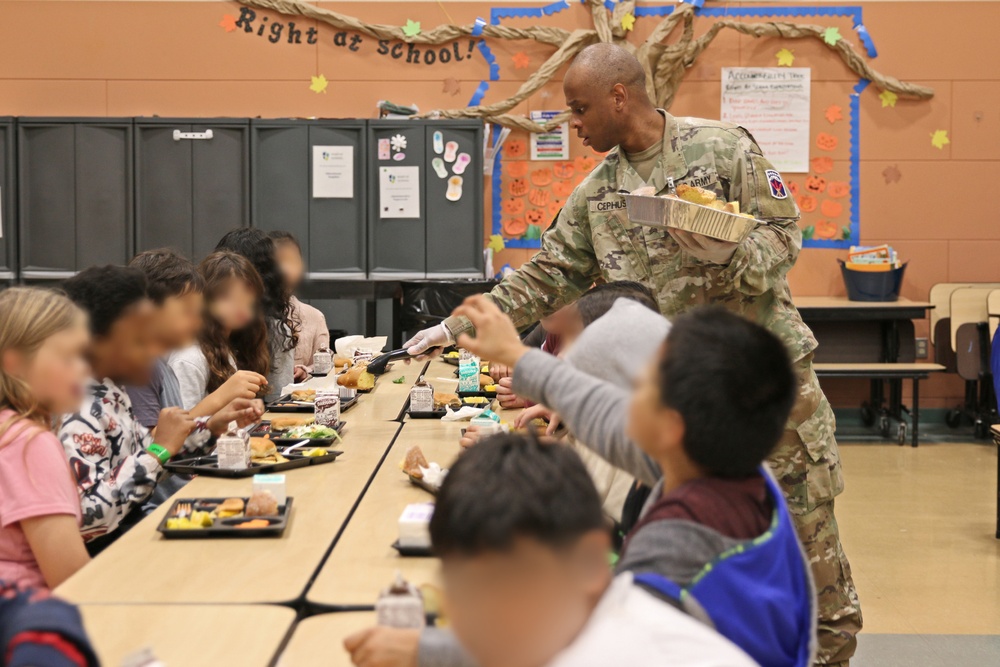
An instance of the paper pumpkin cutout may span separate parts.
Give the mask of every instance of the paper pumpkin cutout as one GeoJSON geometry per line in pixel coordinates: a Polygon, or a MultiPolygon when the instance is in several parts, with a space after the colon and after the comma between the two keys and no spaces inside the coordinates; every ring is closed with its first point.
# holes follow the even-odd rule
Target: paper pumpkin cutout
{"type": "Polygon", "coordinates": [[[538,169],[531,172],[530,180],[533,185],[540,187],[545,187],[551,184],[553,179],[552,170],[547,168],[542,169],[538,169]]]}
{"type": "Polygon", "coordinates": [[[834,166],[832,158],[823,156],[824,157],[815,157],[810,160],[812,171],[818,174],[823,174],[831,172],[834,166]]]}
{"type": "Polygon", "coordinates": [[[850,192],[850,186],[847,182],[839,181],[832,181],[828,183],[827,193],[829,197],[836,198],[842,198],[847,196],[850,192]]]}
{"type": "Polygon", "coordinates": [[[800,191],[799,188],[798,183],[789,181],[787,184],[788,192],[794,197],[798,197],[800,191]]]}
{"type": "Polygon", "coordinates": [[[527,149],[527,145],[525,141],[520,139],[515,139],[507,141],[505,150],[506,154],[511,157],[520,157],[526,154],[527,149]]]}
{"type": "Polygon", "coordinates": [[[515,218],[505,218],[502,225],[504,234],[510,237],[521,237],[527,230],[527,223],[523,217],[519,217],[515,218]]]}
{"type": "Polygon", "coordinates": [[[502,206],[504,213],[511,215],[520,215],[524,213],[526,206],[524,200],[519,198],[511,198],[504,200],[502,206]]]}
{"type": "Polygon", "coordinates": [[[577,171],[583,173],[588,173],[593,170],[596,165],[596,160],[592,157],[584,155],[574,159],[574,165],[577,171]]]}
{"type": "Polygon", "coordinates": [[[561,199],[553,199],[548,206],[548,212],[550,220],[549,225],[552,224],[564,205],[565,201],[561,199]]]}
{"type": "Polygon", "coordinates": [[[509,161],[504,166],[506,173],[513,177],[522,177],[527,176],[529,169],[529,164],[525,161],[509,161]]]}
{"type": "Polygon", "coordinates": [[[816,210],[818,203],[817,198],[811,195],[802,195],[797,198],[797,202],[800,210],[804,213],[810,213],[816,210]]]}
{"type": "Polygon", "coordinates": [[[816,223],[813,236],[817,239],[829,240],[837,238],[841,232],[840,228],[834,223],[824,220],[822,220],[816,223]]]}
{"type": "Polygon", "coordinates": [[[806,190],[813,193],[820,193],[824,192],[827,186],[827,180],[819,176],[811,175],[806,178],[805,185],[806,190]]]}
{"type": "Polygon", "coordinates": [[[821,212],[825,217],[835,218],[840,216],[843,212],[843,206],[841,203],[831,200],[824,200],[821,206],[821,212]]]}
{"type": "Polygon", "coordinates": [[[526,212],[525,219],[529,225],[542,225],[545,221],[545,212],[540,209],[531,209],[526,212]]]}
{"type": "Polygon", "coordinates": [[[558,162],[552,165],[553,173],[556,178],[564,180],[573,178],[575,171],[573,163],[567,162],[558,162]]]}
{"type": "Polygon", "coordinates": [[[836,149],[839,143],[838,138],[832,134],[821,132],[816,136],[816,146],[820,149],[826,151],[832,151],[836,149]]]}
{"type": "Polygon", "coordinates": [[[511,181],[509,185],[509,193],[511,196],[518,197],[524,196],[528,191],[528,186],[527,181],[521,178],[516,178],[511,181]]]}
{"type": "Polygon", "coordinates": [[[550,195],[548,191],[537,189],[531,189],[528,196],[529,201],[533,206],[543,207],[547,205],[550,199],[550,195]]]}
{"type": "Polygon", "coordinates": [[[551,188],[553,193],[558,197],[566,198],[572,193],[575,188],[573,181],[557,181],[553,183],[551,188]]]}

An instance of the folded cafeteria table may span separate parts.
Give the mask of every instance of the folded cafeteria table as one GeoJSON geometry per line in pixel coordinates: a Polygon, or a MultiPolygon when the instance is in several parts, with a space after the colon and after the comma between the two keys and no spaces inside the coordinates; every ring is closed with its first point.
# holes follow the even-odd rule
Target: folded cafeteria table
{"type": "Polygon", "coordinates": [[[154,657],[169,667],[267,667],[295,620],[295,613],[292,609],[266,605],[82,605],[81,610],[86,628],[102,665],[113,667],[123,664],[124,659],[145,648],[149,649],[154,657]]]}

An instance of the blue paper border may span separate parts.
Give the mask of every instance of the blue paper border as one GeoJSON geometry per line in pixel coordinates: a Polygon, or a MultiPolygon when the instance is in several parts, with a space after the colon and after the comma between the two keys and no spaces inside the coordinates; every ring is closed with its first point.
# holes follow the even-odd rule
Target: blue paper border
{"type": "MultiPolygon", "coordinates": [[[[703,8],[703,0],[688,0],[688,4],[694,4],[696,15],[717,18],[734,17],[751,18],[774,17],[805,17],[816,16],[849,17],[869,57],[874,59],[878,54],[874,42],[863,22],[861,6],[830,6],[722,8],[718,7],[703,8]]],[[[850,200],[851,210],[850,219],[851,237],[845,240],[803,240],[803,247],[843,249],[859,243],[860,227],[860,95],[871,82],[861,78],[854,87],[851,97],[849,176],[851,188],[850,200]]],[[[539,17],[552,15],[570,7],[570,0],[561,0],[542,7],[503,7],[490,9],[490,23],[497,26],[503,18],[539,17]]],[[[503,148],[496,156],[492,180],[493,199],[492,234],[502,234],[502,170],[503,148]]],[[[642,6],[635,7],[635,17],[666,16],[672,13],[676,5],[642,6]]],[[[490,66],[490,80],[497,80],[499,68],[484,40],[479,40],[480,49],[490,66]]],[[[540,240],[528,239],[504,239],[506,248],[541,248],[540,240]]],[[[479,104],[490,83],[483,80],[470,102],[470,107],[479,104]]],[[[616,3],[612,0],[606,0],[604,5],[612,11],[616,3]]]]}

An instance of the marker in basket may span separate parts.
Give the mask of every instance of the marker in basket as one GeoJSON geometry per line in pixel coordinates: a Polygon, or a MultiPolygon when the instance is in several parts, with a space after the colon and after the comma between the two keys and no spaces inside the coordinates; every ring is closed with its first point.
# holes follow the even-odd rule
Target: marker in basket
{"type": "Polygon", "coordinates": [[[248,432],[237,427],[237,423],[234,421],[229,424],[227,432],[217,440],[216,453],[219,469],[242,470],[248,468],[250,464],[250,438],[248,432]]]}

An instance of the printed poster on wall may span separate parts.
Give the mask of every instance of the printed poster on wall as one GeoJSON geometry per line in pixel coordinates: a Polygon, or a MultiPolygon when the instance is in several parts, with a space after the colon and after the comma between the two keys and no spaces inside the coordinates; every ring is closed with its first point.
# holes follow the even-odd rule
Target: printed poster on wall
{"type": "Polygon", "coordinates": [[[420,208],[419,166],[401,166],[399,167],[379,167],[379,196],[380,218],[385,219],[410,218],[420,218],[420,208]]]}
{"type": "MultiPolygon", "coordinates": [[[[559,125],[549,132],[539,133],[531,133],[530,138],[530,160],[569,160],[569,125],[567,121],[559,125]]],[[[560,111],[533,111],[529,113],[532,121],[543,124],[563,112],[560,111]]]]}
{"type": "Polygon", "coordinates": [[[354,198],[354,146],[313,146],[312,183],[312,198],[354,198]]]}
{"type": "Polygon", "coordinates": [[[804,173],[809,171],[810,88],[811,68],[722,68],[721,120],[745,127],[752,133],[768,159],[778,171],[804,173]]]}

